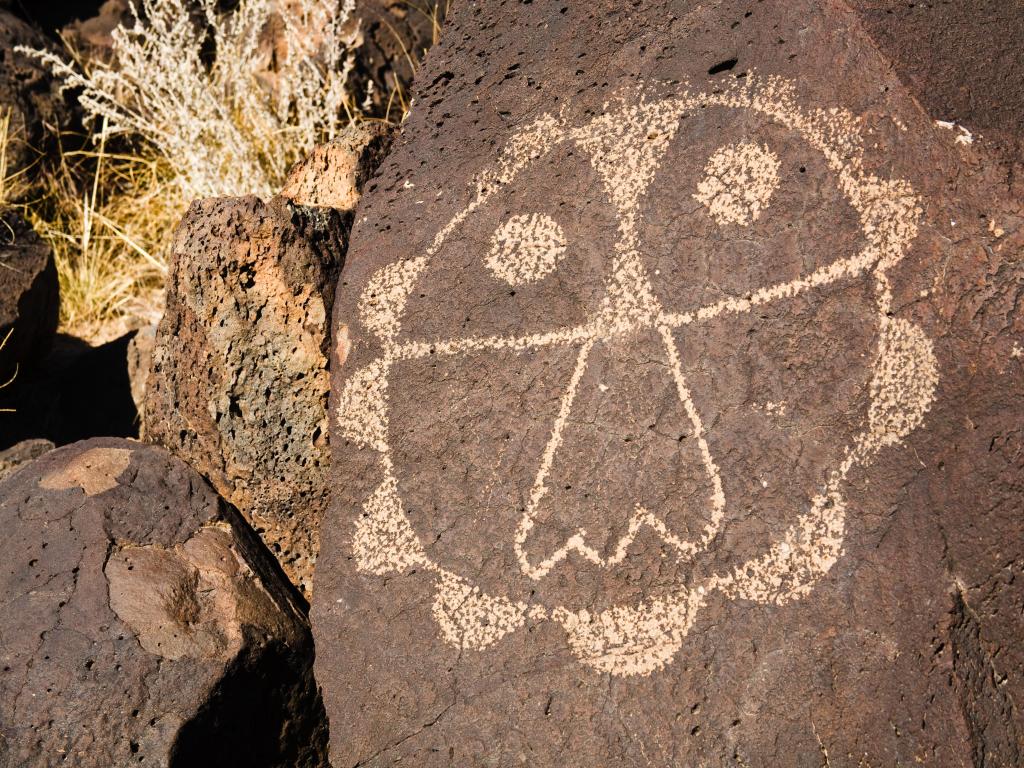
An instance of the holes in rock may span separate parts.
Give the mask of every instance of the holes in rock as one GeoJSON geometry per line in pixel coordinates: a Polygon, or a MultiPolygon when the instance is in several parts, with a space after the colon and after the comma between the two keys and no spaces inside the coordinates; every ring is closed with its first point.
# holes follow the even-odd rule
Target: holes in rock
{"type": "Polygon", "coordinates": [[[715,75],[732,70],[738,62],[738,59],[734,57],[718,63],[708,69],[708,75],[715,75]]]}

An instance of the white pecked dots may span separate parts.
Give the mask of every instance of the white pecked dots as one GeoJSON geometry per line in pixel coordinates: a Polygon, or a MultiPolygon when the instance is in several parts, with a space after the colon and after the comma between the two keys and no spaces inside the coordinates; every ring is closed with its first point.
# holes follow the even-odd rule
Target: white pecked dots
{"type": "MultiPolygon", "coordinates": [[[[933,344],[919,325],[893,314],[887,271],[904,257],[917,232],[922,205],[908,182],[866,174],[857,119],[840,108],[800,110],[794,85],[777,78],[756,79],[753,74],[719,93],[687,93],[657,101],[624,97],[591,122],[573,127],[561,116],[543,116],[513,137],[493,168],[479,177],[475,198],[439,231],[425,255],[383,267],[368,282],[359,305],[362,328],[381,343],[382,355],[350,374],[337,400],[337,425],[344,440],[379,453],[380,483],[364,502],[352,532],[352,554],[357,572],[378,576],[423,574],[435,581],[432,613],[441,641],[463,651],[483,651],[533,623],[553,622],[563,629],[568,648],[583,665],[612,676],[647,676],[667,667],[677,655],[698,614],[716,592],[730,600],[781,605],[806,597],[843,556],[847,516],[846,481],[853,468],[869,466],[886,448],[897,446],[922,423],[935,398],[939,375],[933,344]],[[487,593],[470,578],[435,562],[406,515],[390,444],[388,383],[398,361],[469,357],[497,349],[528,353],[545,348],[574,350],[577,363],[568,376],[543,449],[527,465],[530,490],[513,538],[494,543],[499,548],[510,547],[524,575],[539,581],[571,556],[605,567],[624,562],[637,535],[653,535],[685,562],[711,546],[726,512],[725,486],[686,377],[674,331],[797,297],[840,281],[870,279],[877,299],[877,344],[865,423],[846,445],[841,462],[825,470],[823,485],[810,497],[796,498],[790,519],[765,548],[664,595],[634,598],[599,610],[520,602],[506,595],[487,593]],[[860,251],[782,283],[764,283],[745,296],[726,296],[702,305],[664,307],[654,292],[642,256],[641,203],[675,135],[680,117],[706,105],[753,111],[795,134],[823,156],[825,167],[855,210],[867,244],[860,251]],[[455,231],[496,193],[552,148],[568,140],[588,156],[618,216],[619,240],[608,257],[605,298],[585,322],[528,333],[517,327],[492,336],[402,340],[404,306],[419,276],[455,231]],[[696,438],[712,492],[704,504],[712,517],[697,539],[684,540],[652,509],[636,504],[627,528],[613,551],[594,549],[582,529],[570,533],[556,552],[539,564],[528,559],[524,545],[546,499],[552,469],[595,345],[618,343],[628,334],[653,331],[661,337],[678,398],[687,414],[681,427],[696,438]]],[[[709,157],[694,196],[720,225],[747,226],[763,217],[779,182],[780,160],[766,145],[745,141],[721,146],[709,157]]],[[[515,286],[551,275],[566,252],[565,234],[549,215],[535,213],[512,216],[495,229],[485,264],[496,277],[515,286]]],[[[763,409],[778,416],[783,404],[767,403],[763,409]]]]}
{"type": "Polygon", "coordinates": [[[774,191],[778,187],[780,162],[776,154],[766,147],[749,141],[728,145],[719,149],[711,155],[704,169],[704,177],[700,182],[694,197],[706,207],[712,216],[720,225],[733,224],[746,226],[756,221],[767,206],[774,191]]]}
{"type": "Polygon", "coordinates": [[[553,272],[566,250],[565,236],[561,227],[548,215],[535,213],[513,216],[497,228],[491,240],[491,248],[485,264],[499,278],[514,286],[538,281],[553,272]]]}

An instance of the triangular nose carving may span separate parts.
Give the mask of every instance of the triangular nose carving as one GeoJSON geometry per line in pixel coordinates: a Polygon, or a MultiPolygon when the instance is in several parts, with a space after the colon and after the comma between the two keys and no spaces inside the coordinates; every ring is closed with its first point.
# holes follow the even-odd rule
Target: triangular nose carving
{"type": "Polygon", "coordinates": [[[534,580],[542,578],[572,553],[594,564],[608,568],[625,560],[645,529],[657,536],[668,553],[684,560],[693,556],[716,533],[724,502],[718,476],[686,387],[670,331],[649,327],[633,334],[608,341],[587,341],[580,347],[573,372],[562,395],[559,410],[517,531],[516,552],[522,572],[534,580]]]}

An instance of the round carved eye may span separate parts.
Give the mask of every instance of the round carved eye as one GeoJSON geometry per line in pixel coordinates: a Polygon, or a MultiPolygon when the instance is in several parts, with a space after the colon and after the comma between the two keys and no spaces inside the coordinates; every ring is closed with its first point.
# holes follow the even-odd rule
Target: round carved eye
{"type": "Polygon", "coordinates": [[[694,197],[705,206],[720,225],[735,224],[746,226],[757,220],[778,185],[779,159],[769,148],[750,142],[742,142],[722,147],[711,155],[704,169],[704,176],[698,186],[694,197]]]}
{"type": "Polygon", "coordinates": [[[514,215],[497,228],[491,240],[491,248],[486,261],[487,266],[496,276],[512,285],[519,285],[537,281],[552,273],[567,249],[563,230],[551,217],[544,214],[514,215]]]}

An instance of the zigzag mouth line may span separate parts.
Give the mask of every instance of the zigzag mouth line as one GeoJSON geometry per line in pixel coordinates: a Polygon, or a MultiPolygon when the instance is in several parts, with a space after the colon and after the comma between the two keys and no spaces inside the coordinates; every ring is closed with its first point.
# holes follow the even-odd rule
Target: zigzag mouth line
{"type": "Polygon", "coordinates": [[[680,560],[691,559],[696,553],[698,548],[695,543],[683,540],[670,530],[664,522],[653,513],[638,504],[628,523],[626,532],[620,537],[611,555],[603,558],[599,551],[586,543],[587,533],[585,528],[580,528],[569,537],[562,546],[536,566],[528,563],[531,572],[543,572],[544,576],[556,565],[567,559],[571,552],[575,552],[591,563],[606,568],[622,563],[628,555],[628,549],[636,540],[642,530],[646,528],[654,532],[660,540],[676,552],[680,560]]]}

